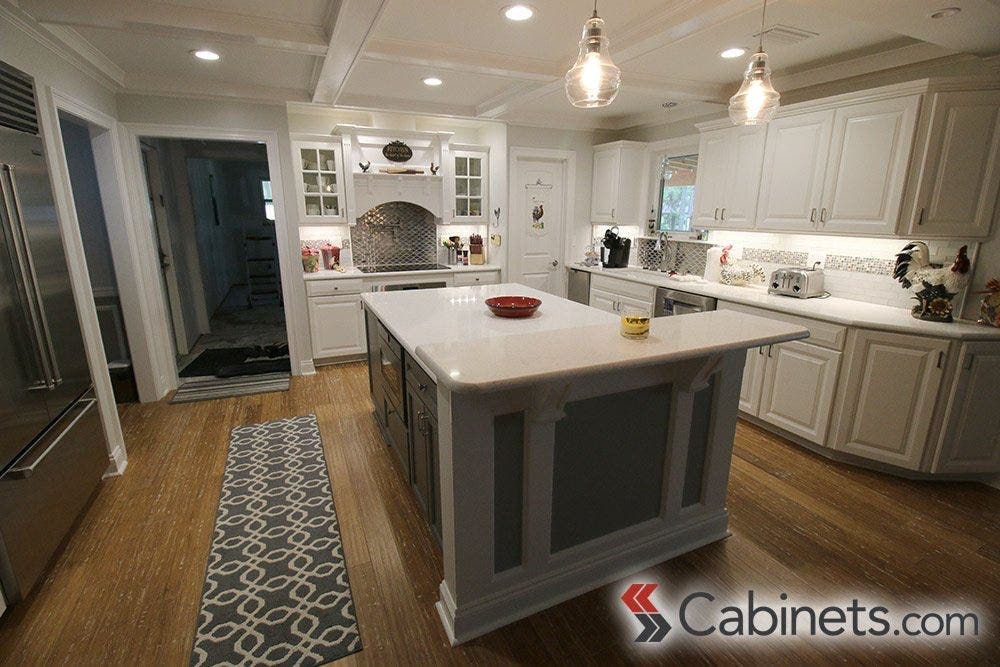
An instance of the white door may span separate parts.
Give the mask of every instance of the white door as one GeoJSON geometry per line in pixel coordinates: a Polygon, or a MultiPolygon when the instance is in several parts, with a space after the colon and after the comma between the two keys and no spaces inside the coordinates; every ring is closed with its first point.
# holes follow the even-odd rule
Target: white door
{"type": "Polygon", "coordinates": [[[834,449],[910,469],[919,467],[928,436],[949,347],[948,341],[886,332],[858,330],[852,333],[845,355],[851,361],[839,389],[840,401],[831,442],[834,449]]]}
{"type": "Polygon", "coordinates": [[[621,153],[617,147],[594,150],[593,163],[591,221],[595,223],[614,224],[618,193],[621,153]]]}
{"type": "Polygon", "coordinates": [[[314,357],[319,358],[333,357],[365,353],[366,347],[363,311],[360,304],[360,295],[337,295],[308,298],[308,306],[311,336],[314,357]]]}
{"type": "Polygon", "coordinates": [[[910,233],[963,238],[984,238],[989,235],[1000,181],[1000,91],[988,91],[938,93],[933,96],[930,127],[926,147],[927,153],[920,174],[916,205],[910,225],[910,233]]]}
{"type": "Polygon", "coordinates": [[[959,473],[1000,473],[1000,381],[1000,354],[994,342],[964,343],[959,360],[957,374],[938,448],[932,468],[934,472],[959,473]]]}
{"type": "Polygon", "coordinates": [[[766,362],[766,347],[748,349],[746,353],[746,359],[740,393],[739,407],[741,411],[754,416],[758,415],[760,404],[760,400],[766,362]]]}
{"type": "Polygon", "coordinates": [[[182,306],[171,239],[158,150],[143,143],[141,147],[146,176],[150,210],[157,236],[159,260],[170,314],[176,351],[177,356],[186,355],[190,350],[191,346],[184,323],[182,306]]]}
{"type": "Polygon", "coordinates": [[[795,115],[771,121],[768,125],[757,216],[757,228],[789,231],[814,229],[817,224],[834,112],[830,110],[795,115]]]}
{"type": "Polygon", "coordinates": [[[723,208],[719,211],[722,227],[726,229],[751,229],[755,226],[760,182],[760,177],[765,147],[766,128],[759,126],[740,126],[728,131],[731,132],[729,169],[722,199],[723,208]]]}
{"type": "Polygon", "coordinates": [[[566,160],[523,157],[516,160],[512,195],[514,202],[508,228],[511,241],[510,274],[512,281],[554,294],[563,294],[565,287],[562,266],[566,160]]]}
{"type": "Polygon", "coordinates": [[[819,228],[824,231],[878,234],[892,234],[897,226],[913,140],[920,96],[911,96],[854,105],[836,110],[830,144],[830,154],[819,219],[819,228]]]}
{"type": "MultiPolygon", "coordinates": [[[[695,191],[694,214],[691,227],[715,227],[720,225],[719,218],[723,205],[723,197],[732,162],[732,129],[722,129],[703,133],[700,139],[695,191]]],[[[759,182],[759,170],[752,178],[759,182]]]]}
{"type": "Polygon", "coordinates": [[[818,444],[825,444],[830,413],[833,405],[840,361],[840,352],[797,341],[770,346],[767,352],[767,360],[758,414],[761,419],[818,444]]]}

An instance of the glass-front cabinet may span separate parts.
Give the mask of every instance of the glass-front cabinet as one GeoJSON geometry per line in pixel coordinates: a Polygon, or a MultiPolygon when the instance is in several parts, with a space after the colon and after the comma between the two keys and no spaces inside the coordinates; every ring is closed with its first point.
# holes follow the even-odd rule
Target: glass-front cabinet
{"type": "Polygon", "coordinates": [[[483,223],[488,221],[489,211],[488,192],[489,149],[485,147],[464,147],[454,146],[451,152],[453,161],[453,185],[451,213],[453,222],[483,223]]]}
{"type": "Polygon", "coordinates": [[[294,142],[294,156],[297,161],[299,177],[297,183],[300,224],[343,223],[347,221],[342,146],[339,142],[294,142]]]}

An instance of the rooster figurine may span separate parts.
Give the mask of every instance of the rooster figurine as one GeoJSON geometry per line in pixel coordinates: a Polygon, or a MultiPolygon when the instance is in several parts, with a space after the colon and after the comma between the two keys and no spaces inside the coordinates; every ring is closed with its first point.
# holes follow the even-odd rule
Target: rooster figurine
{"type": "Polygon", "coordinates": [[[909,243],[897,255],[894,276],[902,285],[904,289],[914,288],[914,298],[919,304],[912,309],[912,313],[915,318],[939,322],[952,322],[952,299],[964,289],[970,280],[971,265],[967,255],[967,246],[962,246],[957,253],[954,263],[949,267],[943,267],[931,263],[927,244],[918,241],[909,243]]]}

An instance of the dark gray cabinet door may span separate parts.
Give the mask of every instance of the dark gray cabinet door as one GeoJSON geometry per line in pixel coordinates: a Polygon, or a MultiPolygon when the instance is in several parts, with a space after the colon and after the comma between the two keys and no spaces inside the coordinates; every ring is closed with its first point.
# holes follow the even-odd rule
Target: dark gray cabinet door
{"type": "Polygon", "coordinates": [[[408,430],[410,442],[410,484],[417,498],[420,508],[429,523],[432,519],[432,481],[430,473],[430,452],[428,432],[429,417],[427,409],[419,397],[412,384],[408,383],[407,388],[408,430]]]}

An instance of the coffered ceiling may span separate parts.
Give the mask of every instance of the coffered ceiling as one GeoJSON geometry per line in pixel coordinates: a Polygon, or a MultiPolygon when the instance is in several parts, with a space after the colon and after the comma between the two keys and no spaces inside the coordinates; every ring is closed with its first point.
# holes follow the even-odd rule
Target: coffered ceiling
{"type": "MultiPolygon", "coordinates": [[[[593,7],[588,0],[528,0],[535,16],[521,23],[505,19],[502,10],[514,0],[143,0],[0,0],[32,17],[97,66],[124,91],[169,95],[315,104],[503,120],[561,127],[616,129],[681,120],[721,111],[738,84],[747,58],[721,59],[718,54],[727,47],[754,48],[760,26],[761,0],[602,0],[599,5],[615,61],[623,70],[622,92],[610,107],[585,111],[571,107],[564,96],[562,76],[575,58],[582,25],[593,7]],[[218,62],[198,62],[190,53],[206,47],[221,55],[218,62]],[[430,88],[422,82],[428,75],[442,79],[442,85],[430,88]]],[[[992,0],[889,0],[877,3],[854,0],[772,0],[768,4],[765,43],[778,81],[795,88],[946,57],[992,58],[1000,51],[1000,4],[992,0]],[[929,17],[943,3],[963,11],[945,20],[929,17]]]]}

